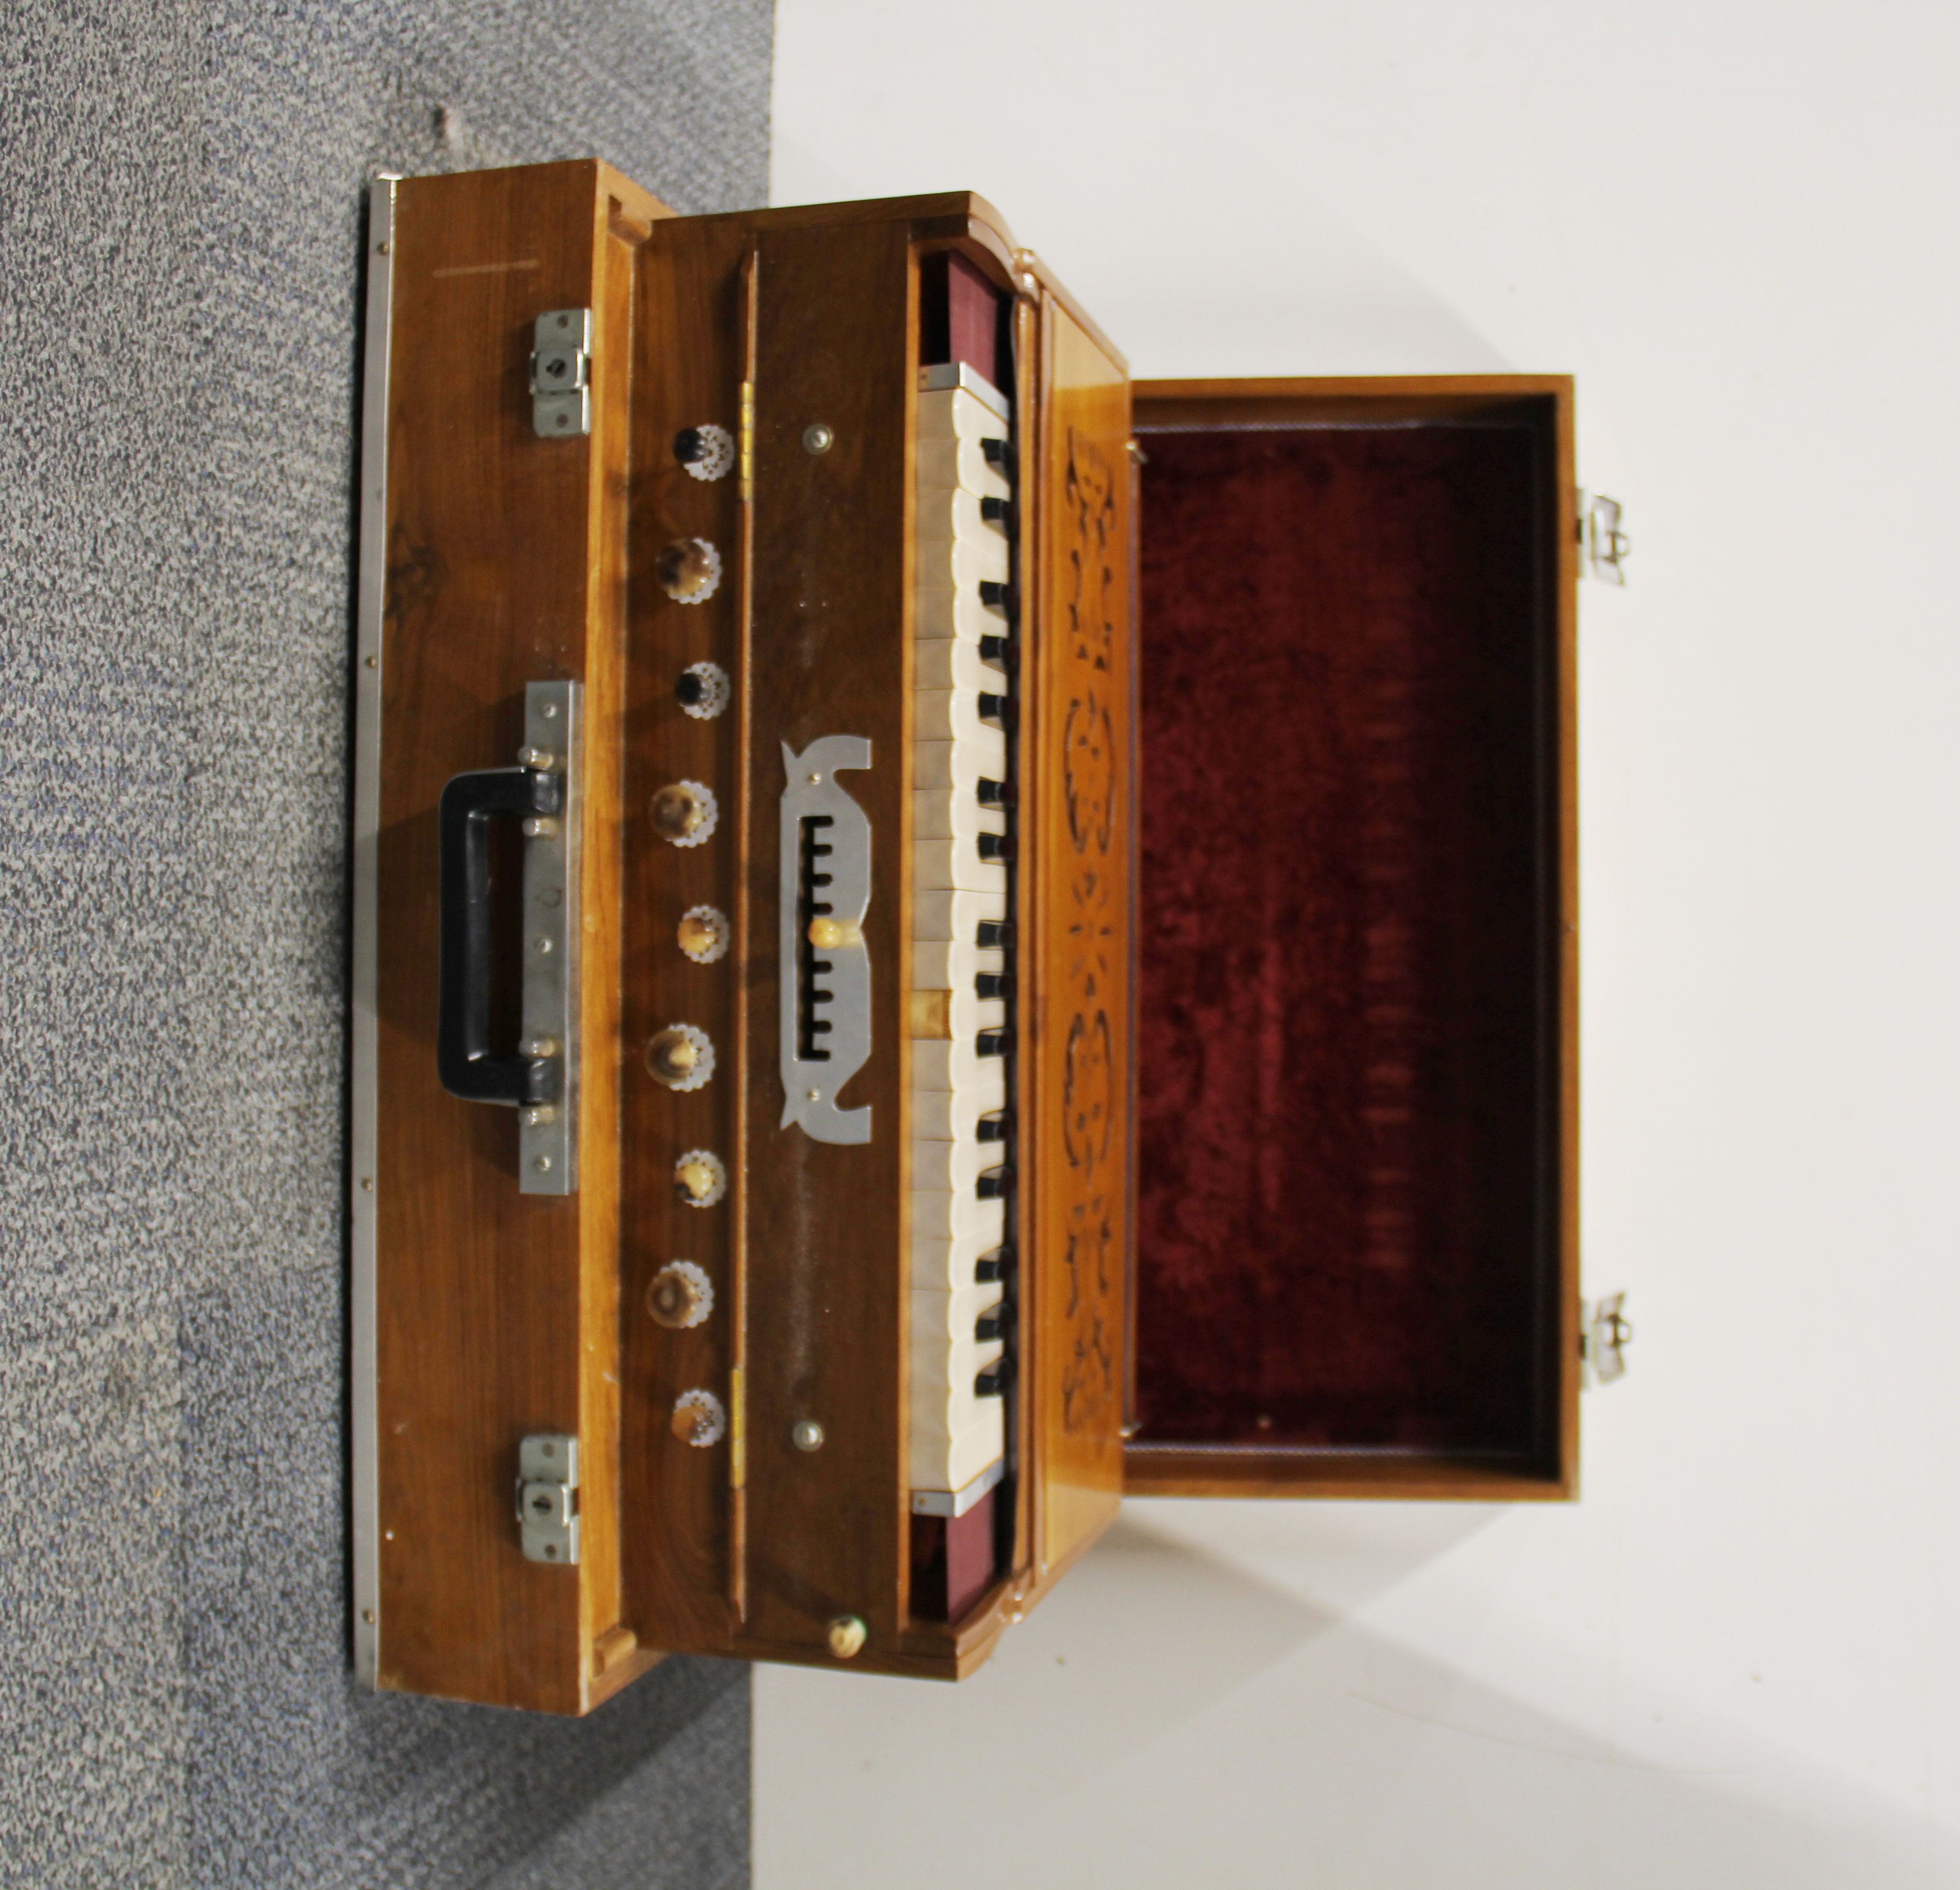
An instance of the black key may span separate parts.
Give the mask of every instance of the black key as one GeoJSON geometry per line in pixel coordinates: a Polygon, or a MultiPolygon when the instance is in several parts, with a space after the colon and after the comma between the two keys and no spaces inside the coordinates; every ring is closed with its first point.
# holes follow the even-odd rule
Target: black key
{"type": "Polygon", "coordinates": [[[978,782],[976,794],[980,804],[985,807],[1004,808],[1015,805],[1015,796],[1010,784],[982,777],[978,782]]]}
{"type": "Polygon", "coordinates": [[[1013,838],[1010,835],[983,832],[977,835],[979,858],[984,862],[1004,862],[1011,861],[1015,856],[1013,838]]]}
{"type": "Polygon", "coordinates": [[[982,1200],[1006,1199],[1011,1189],[1011,1176],[1008,1168],[1004,1166],[980,1175],[976,1182],[976,1196],[982,1200]]]}
{"type": "Polygon", "coordinates": [[[1001,1339],[1006,1336],[1010,1318],[1004,1303],[980,1316],[976,1322],[975,1337],[977,1342],[986,1343],[1001,1339]]]}
{"type": "Polygon", "coordinates": [[[707,444],[700,430],[690,427],[682,430],[673,438],[673,450],[676,459],[684,466],[698,463],[707,456],[707,444]]]}
{"type": "Polygon", "coordinates": [[[975,1262],[975,1281],[982,1283],[1006,1281],[1012,1276],[1016,1257],[1011,1246],[1004,1246],[975,1262]]]}
{"type": "Polygon", "coordinates": [[[1007,1389],[1009,1375],[1005,1359],[976,1376],[975,1382],[975,1395],[982,1398],[1004,1395],[1007,1389]]]}
{"type": "Polygon", "coordinates": [[[1004,921],[983,921],[978,922],[976,944],[983,948],[1012,949],[1014,941],[1012,924],[1004,921]]]}
{"type": "Polygon", "coordinates": [[[984,457],[1011,484],[1016,482],[1018,470],[1017,459],[1008,440],[995,438],[985,438],[980,443],[984,457]]]}
{"type": "Polygon", "coordinates": [[[981,999],[1006,999],[1012,997],[1013,991],[1013,981],[1011,975],[1004,973],[980,972],[975,975],[975,994],[981,999]]]}
{"type": "Polygon", "coordinates": [[[1016,509],[1011,500],[989,496],[982,498],[980,503],[983,520],[1002,524],[1010,536],[1017,529],[1016,509]]]}
{"type": "Polygon", "coordinates": [[[1009,1046],[1009,1033],[1004,1030],[979,1032],[976,1039],[976,1055],[983,1057],[1005,1056],[1009,1046]]]}
{"type": "Polygon", "coordinates": [[[1001,1144],[1008,1138],[1008,1124],[1004,1113],[980,1117],[976,1126],[976,1139],[982,1143],[1001,1144]]]}

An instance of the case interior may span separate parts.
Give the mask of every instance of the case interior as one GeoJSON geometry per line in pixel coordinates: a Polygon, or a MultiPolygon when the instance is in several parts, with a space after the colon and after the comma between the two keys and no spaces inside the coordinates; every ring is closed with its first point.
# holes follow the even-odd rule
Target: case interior
{"type": "Polygon", "coordinates": [[[1561,1198],[1561,422],[1554,396],[1460,405],[1359,399],[1219,404],[1152,401],[1140,388],[1141,751],[1138,1204],[1131,1485],[1174,1456],[1271,1478],[1428,1475],[1440,1464],[1546,1482],[1567,1478],[1568,1277],[1561,1198]]]}

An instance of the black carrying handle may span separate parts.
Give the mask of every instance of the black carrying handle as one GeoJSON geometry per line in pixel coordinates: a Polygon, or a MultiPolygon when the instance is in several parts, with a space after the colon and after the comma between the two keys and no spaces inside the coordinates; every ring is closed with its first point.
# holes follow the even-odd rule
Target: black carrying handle
{"type": "Polygon", "coordinates": [[[489,821],[496,817],[555,817],[562,809],[562,777],[524,766],[468,772],[452,778],[443,790],[439,809],[440,927],[438,1063],[439,1077],[447,1091],[462,1099],[508,1106],[539,1104],[553,1101],[555,1064],[549,1056],[493,1055],[488,1040],[492,942],[489,821]]]}

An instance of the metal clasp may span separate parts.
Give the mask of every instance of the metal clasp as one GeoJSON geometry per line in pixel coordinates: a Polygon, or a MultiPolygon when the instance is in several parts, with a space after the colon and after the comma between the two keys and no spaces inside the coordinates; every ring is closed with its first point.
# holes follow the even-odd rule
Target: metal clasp
{"type": "Polygon", "coordinates": [[[529,371],[534,430],[540,438],[566,438],[588,435],[591,429],[590,361],[592,313],[589,307],[549,311],[536,318],[529,371]]]}
{"type": "Polygon", "coordinates": [[[515,1513],[520,1526],[523,1551],[527,1560],[555,1564],[575,1564],[580,1558],[581,1519],[573,1500],[579,1485],[579,1448],[577,1437],[560,1433],[528,1436],[520,1441],[515,1513]]]}
{"type": "Polygon", "coordinates": [[[1616,1293],[1596,1301],[1582,1304],[1581,1353],[1588,1384],[1606,1385],[1623,1376],[1627,1368],[1624,1350],[1634,1338],[1634,1329],[1623,1316],[1624,1293],[1616,1293]]]}
{"type": "Polygon", "coordinates": [[[1627,582],[1624,561],[1631,552],[1631,541],[1621,528],[1624,509],[1619,501],[1603,495],[1580,490],[1578,497],[1578,539],[1592,576],[1602,581],[1624,587],[1627,582]]]}

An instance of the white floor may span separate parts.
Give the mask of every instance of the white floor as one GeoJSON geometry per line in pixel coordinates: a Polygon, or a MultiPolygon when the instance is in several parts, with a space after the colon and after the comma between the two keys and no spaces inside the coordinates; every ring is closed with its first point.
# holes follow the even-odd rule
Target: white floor
{"type": "Polygon", "coordinates": [[[776,201],[975,187],[1060,271],[1145,375],[1485,369],[1577,373],[1582,480],[1626,500],[1636,549],[1630,590],[1587,590],[1583,627],[1587,1290],[1627,1287],[1638,1334],[1629,1379],[1587,1399],[1584,1501],[1567,1510],[1142,1503],[978,1678],[957,1689],[785,1670],[758,1675],[756,1879],[760,1890],[1313,1885],[1316,1890],[1960,1885],[1960,1251],[1955,717],[1960,669],[1960,7],[1953,5],[1223,4],[1005,0],[988,8],[781,0],[777,68],[776,201]]]}

